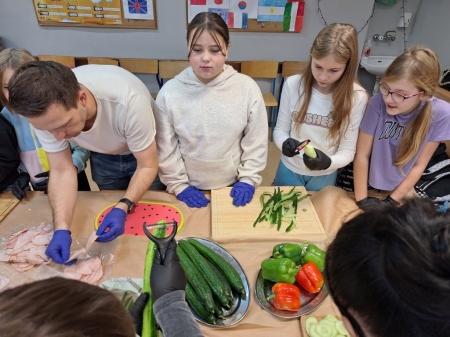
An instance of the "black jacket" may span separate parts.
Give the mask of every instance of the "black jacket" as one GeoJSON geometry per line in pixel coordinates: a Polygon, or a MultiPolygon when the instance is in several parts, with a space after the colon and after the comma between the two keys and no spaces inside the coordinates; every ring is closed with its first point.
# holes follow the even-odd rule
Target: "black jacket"
{"type": "Polygon", "coordinates": [[[2,191],[10,185],[17,179],[19,175],[18,171],[18,167],[21,161],[20,156],[18,150],[18,146],[17,137],[13,125],[0,114],[0,191],[2,191]]]}

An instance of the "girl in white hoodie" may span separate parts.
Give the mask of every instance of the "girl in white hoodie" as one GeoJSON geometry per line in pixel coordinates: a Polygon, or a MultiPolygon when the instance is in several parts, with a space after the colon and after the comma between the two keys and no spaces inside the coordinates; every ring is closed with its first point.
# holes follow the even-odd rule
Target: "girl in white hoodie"
{"type": "Polygon", "coordinates": [[[230,46],[228,27],[219,14],[204,12],[197,15],[191,22],[187,30],[188,56],[191,65],[163,86],[157,96],[155,114],[157,125],[157,133],[156,137],[159,161],[160,179],[167,187],[168,192],[176,194],[178,199],[184,202],[190,207],[205,207],[209,201],[200,190],[208,190],[234,185],[231,194],[234,206],[244,206],[251,201],[256,187],[260,184],[262,179],[259,174],[265,167],[267,159],[268,131],[267,113],[261,92],[256,82],[249,77],[239,73],[225,63],[230,46]]]}

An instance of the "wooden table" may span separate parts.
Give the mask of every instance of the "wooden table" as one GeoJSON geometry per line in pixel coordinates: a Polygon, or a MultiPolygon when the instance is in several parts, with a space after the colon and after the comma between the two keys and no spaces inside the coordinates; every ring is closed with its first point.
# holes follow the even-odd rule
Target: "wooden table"
{"type": "MultiPolygon", "coordinates": [[[[228,243],[221,245],[226,249],[237,259],[243,268],[249,281],[251,290],[251,301],[249,310],[243,320],[234,327],[223,329],[213,328],[200,324],[202,330],[206,336],[280,336],[300,337],[301,333],[298,319],[288,320],[278,318],[269,314],[260,307],[255,298],[254,287],[261,261],[270,255],[273,247],[277,242],[244,242],[240,241],[228,243]]],[[[328,187],[312,195],[311,199],[328,236],[326,240],[315,243],[324,248],[331,241],[341,224],[344,215],[356,209],[356,205],[353,199],[344,191],[334,187],[328,187]]],[[[99,211],[108,205],[117,201],[124,195],[122,191],[103,191],[101,192],[79,192],[77,205],[71,229],[73,238],[82,237],[87,237],[93,229],[94,220],[99,211]]],[[[146,237],[123,235],[114,241],[114,251],[117,261],[110,277],[143,277],[145,253],[148,242],[146,237]]],[[[0,224],[0,237],[9,232],[18,224],[26,224],[30,226],[36,226],[43,222],[52,223],[52,217],[47,195],[40,192],[27,192],[27,197],[18,204],[0,224]]],[[[176,237],[179,238],[192,236],[196,237],[211,238],[211,210],[209,206],[201,209],[190,208],[166,192],[148,191],[142,200],[165,202],[175,205],[182,211],[185,217],[185,225],[176,237]]],[[[321,315],[337,312],[329,296],[313,314],[321,315]]],[[[0,194],[0,198],[9,196],[8,192],[0,194]]]]}

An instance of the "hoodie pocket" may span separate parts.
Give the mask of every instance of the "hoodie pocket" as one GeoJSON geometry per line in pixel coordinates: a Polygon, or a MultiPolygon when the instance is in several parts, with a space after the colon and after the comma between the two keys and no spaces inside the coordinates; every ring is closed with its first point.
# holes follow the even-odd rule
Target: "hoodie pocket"
{"type": "Polygon", "coordinates": [[[237,165],[234,164],[232,157],[227,157],[215,160],[204,160],[185,156],[184,159],[187,172],[189,178],[190,184],[200,189],[207,190],[228,186],[234,183],[237,179],[237,165]]]}

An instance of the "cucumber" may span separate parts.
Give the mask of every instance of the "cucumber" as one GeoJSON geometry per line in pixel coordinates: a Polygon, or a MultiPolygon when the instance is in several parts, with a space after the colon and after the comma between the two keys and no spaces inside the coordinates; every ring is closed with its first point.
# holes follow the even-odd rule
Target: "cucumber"
{"type": "Polygon", "coordinates": [[[213,272],[219,279],[225,288],[226,289],[225,293],[227,294],[231,294],[229,296],[229,301],[230,305],[234,304],[234,298],[230,284],[224,276],[222,272],[218,270],[216,266],[209,261],[210,260],[205,259],[208,264],[212,270],[213,272]]]}
{"type": "Polygon", "coordinates": [[[185,290],[186,299],[196,314],[206,321],[211,324],[216,324],[216,319],[214,315],[206,310],[201,301],[198,297],[194,290],[192,288],[188,283],[185,290]]]}
{"type": "Polygon", "coordinates": [[[230,284],[233,289],[240,293],[245,294],[245,290],[244,285],[240,276],[236,270],[224,259],[216,253],[196,240],[192,239],[188,240],[197,250],[197,251],[211,262],[221,271],[230,284]]]}
{"type": "Polygon", "coordinates": [[[213,297],[215,306],[214,307],[214,315],[215,317],[220,319],[224,319],[223,310],[221,304],[218,299],[213,297]]]}
{"type": "Polygon", "coordinates": [[[313,159],[317,157],[316,151],[315,151],[313,146],[309,144],[305,146],[304,151],[305,155],[313,159]]]}
{"type": "Polygon", "coordinates": [[[306,327],[306,331],[309,335],[310,333],[310,329],[311,325],[316,325],[318,324],[318,320],[314,317],[310,317],[308,318],[307,318],[305,322],[306,327]]]}
{"type": "MultiPolygon", "coordinates": [[[[153,312],[153,305],[154,301],[152,295],[150,284],[150,276],[155,254],[157,248],[155,244],[150,240],[149,240],[147,248],[144,271],[143,286],[143,292],[146,292],[150,294],[150,298],[147,304],[144,309],[143,315],[142,336],[145,337],[154,337],[158,336],[158,331],[156,327],[156,319],[153,312]]],[[[155,237],[160,238],[164,238],[167,228],[165,227],[163,228],[157,229],[152,233],[155,237]]],[[[160,224],[166,224],[165,220],[157,223],[160,224]]]]}
{"type": "Polygon", "coordinates": [[[192,244],[185,240],[181,240],[177,243],[183,251],[186,252],[189,257],[198,269],[202,271],[202,275],[203,275],[211,290],[213,295],[218,299],[222,306],[229,308],[229,301],[228,296],[231,295],[225,293],[226,290],[218,278],[211,269],[205,259],[192,245],[192,244]]]}
{"type": "Polygon", "coordinates": [[[190,259],[185,251],[178,244],[177,248],[177,252],[182,266],[185,271],[187,279],[194,291],[198,295],[206,309],[208,311],[212,313],[214,312],[214,302],[212,293],[206,281],[203,276],[192,261],[190,259]]]}

